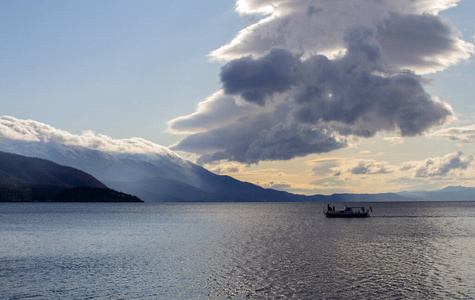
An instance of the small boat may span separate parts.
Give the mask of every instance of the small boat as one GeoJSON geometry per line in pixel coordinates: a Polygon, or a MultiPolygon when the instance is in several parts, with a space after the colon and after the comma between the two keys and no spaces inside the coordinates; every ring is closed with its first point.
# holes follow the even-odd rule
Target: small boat
{"type": "Polygon", "coordinates": [[[327,211],[323,213],[325,213],[326,217],[333,218],[361,218],[370,217],[369,212],[371,211],[372,213],[372,207],[367,208],[363,207],[349,207],[345,205],[345,208],[342,210],[335,210],[334,207],[330,207],[328,204],[327,211]]]}

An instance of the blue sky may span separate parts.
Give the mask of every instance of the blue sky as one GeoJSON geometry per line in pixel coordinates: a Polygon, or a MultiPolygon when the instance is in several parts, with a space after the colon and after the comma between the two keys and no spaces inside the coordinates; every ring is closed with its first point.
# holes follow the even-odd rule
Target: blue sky
{"type": "MultiPolygon", "coordinates": [[[[475,114],[474,58],[470,48],[475,36],[475,1],[442,0],[440,5],[458,5],[437,12],[427,3],[420,1],[420,11],[406,9],[400,2],[382,1],[383,5],[371,11],[365,10],[366,17],[347,17],[357,8],[350,8],[356,2],[366,6],[366,1],[341,1],[339,7],[325,6],[322,1],[300,0],[295,2],[275,1],[273,8],[264,1],[242,0],[236,1],[111,1],[0,1],[0,56],[0,87],[1,115],[34,120],[74,134],[89,130],[118,139],[140,137],[165,146],[175,146],[185,158],[198,159],[211,170],[268,187],[310,194],[315,193],[378,191],[427,188],[432,189],[450,185],[473,185],[473,125],[475,114]],[[372,29],[383,32],[374,38],[381,44],[383,56],[389,57],[390,70],[384,62],[383,73],[406,68],[422,76],[423,90],[451,106],[457,118],[437,126],[443,118],[431,120],[425,128],[415,128],[416,136],[402,136],[388,124],[376,128],[370,138],[356,132],[349,137],[340,131],[330,135],[338,140],[331,145],[311,145],[310,150],[290,149],[275,141],[275,150],[289,152],[251,157],[239,158],[237,145],[231,145],[245,129],[237,117],[249,117],[257,111],[263,114],[285,100],[278,98],[289,91],[270,92],[256,104],[235,89],[227,89],[224,94],[216,94],[225,86],[242,86],[221,76],[221,67],[227,64],[232,75],[245,64],[239,57],[252,55],[253,59],[245,66],[272,60],[266,38],[272,37],[284,56],[289,57],[299,50],[302,61],[316,54],[323,54],[334,63],[340,58],[330,51],[341,50],[349,38],[342,35],[353,27],[370,26],[368,19],[380,25],[372,29]],[[391,35],[397,29],[401,40],[410,35],[405,27],[381,30],[384,14],[402,24],[409,21],[421,25],[414,28],[420,39],[427,36],[427,45],[447,46],[448,50],[413,54],[410,46],[393,50],[384,34],[391,35]],[[431,38],[430,22],[447,30],[447,36],[431,38]],[[465,43],[465,52],[455,48],[455,35],[449,28],[456,28],[461,33],[457,38],[465,43]],[[298,23],[299,17],[312,15],[321,18],[309,25],[298,23]],[[226,101],[239,104],[232,110],[218,111],[226,101]],[[337,23],[332,24],[321,11],[327,11],[337,23]],[[462,128],[471,139],[462,143],[462,128]],[[216,130],[231,124],[235,131],[216,130]],[[422,58],[433,54],[433,60],[428,64],[422,58]],[[309,5],[302,13],[297,2],[309,5]],[[449,46],[442,44],[448,37],[453,38],[449,46]],[[217,133],[231,140],[224,143],[217,133]],[[410,168],[419,172],[401,172],[410,168]],[[449,55],[454,61],[444,61],[449,55]]],[[[320,126],[316,130],[328,131],[329,123],[320,126]]],[[[292,125],[272,123],[273,129],[292,125]]],[[[255,128],[263,134],[272,128],[255,128]]],[[[298,93],[294,86],[289,93],[298,93]]],[[[256,140],[248,145],[263,143],[256,140]]]]}
{"type": "MultiPolygon", "coordinates": [[[[427,88],[429,92],[449,101],[457,112],[464,115],[462,119],[467,119],[467,121],[473,121],[473,117],[475,112],[475,86],[468,83],[475,78],[475,69],[473,57],[470,60],[447,69],[442,72],[438,72],[427,76],[435,81],[427,88]]],[[[475,19],[473,15],[475,12],[475,1],[461,1],[457,7],[449,9],[440,13],[441,16],[445,18],[459,30],[462,39],[473,43],[475,36],[475,19]]]]}
{"type": "Polygon", "coordinates": [[[1,94],[3,113],[22,118],[30,118],[76,133],[89,129],[119,138],[140,136],[165,145],[173,144],[179,137],[164,133],[169,119],[192,112],[195,104],[219,87],[218,80],[219,64],[208,63],[207,54],[229,40],[243,25],[243,21],[234,12],[233,1],[210,1],[203,3],[192,1],[178,1],[165,4],[158,1],[40,1],[2,1],[0,34],[2,39],[1,55],[5,58],[1,63],[1,94]]]}

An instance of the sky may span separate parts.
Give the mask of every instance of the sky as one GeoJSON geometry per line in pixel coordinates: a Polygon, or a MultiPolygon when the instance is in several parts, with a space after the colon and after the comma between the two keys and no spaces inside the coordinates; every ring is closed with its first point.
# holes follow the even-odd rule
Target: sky
{"type": "Polygon", "coordinates": [[[474,51],[475,27],[475,0],[437,0],[358,0],[285,0],[131,1],[66,1],[2,0],[0,4],[0,93],[2,125],[16,123],[19,129],[28,120],[85,140],[140,141],[139,145],[153,143],[165,146],[216,173],[228,175],[266,187],[304,194],[329,194],[337,192],[375,193],[406,190],[437,189],[452,185],[475,186],[475,74],[474,51]]]}

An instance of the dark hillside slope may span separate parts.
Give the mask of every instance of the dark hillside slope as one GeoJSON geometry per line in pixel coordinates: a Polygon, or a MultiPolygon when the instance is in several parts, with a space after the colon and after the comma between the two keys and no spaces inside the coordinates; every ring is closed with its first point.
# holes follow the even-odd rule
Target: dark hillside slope
{"type": "Polygon", "coordinates": [[[43,159],[27,157],[10,153],[0,152],[0,201],[5,202],[56,201],[118,202],[141,202],[141,200],[135,197],[108,189],[107,186],[92,176],[75,168],[63,166],[47,160],[43,159]]]}
{"type": "Polygon", "coordinates": [[[70,167],[59,165],[53,162],[44,159],[32,158],[4,152],[0,152],[0,181],[7,181],[20,183],[24,185],[33,185],[52,186],[68,188],[70,187],[83,186],[106,188],[105,185],[91,175],[77,169],[70,167]]]}

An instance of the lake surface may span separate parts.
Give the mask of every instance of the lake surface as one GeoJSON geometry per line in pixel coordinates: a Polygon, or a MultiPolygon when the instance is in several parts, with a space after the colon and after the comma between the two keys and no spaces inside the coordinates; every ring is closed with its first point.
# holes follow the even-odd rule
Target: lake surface
{"type": "Polygon", "coordinates": [[[60,203],[0,203],[0,299],[7,299],[205,299],[280,298],[311,299],[416,299],[475,299],[475,202],[419,202],[415,203],[371,203],[374,211],[370,219],[326,219],[322,212],[327,203],[231,203],[165,204],[60,203]]]}

